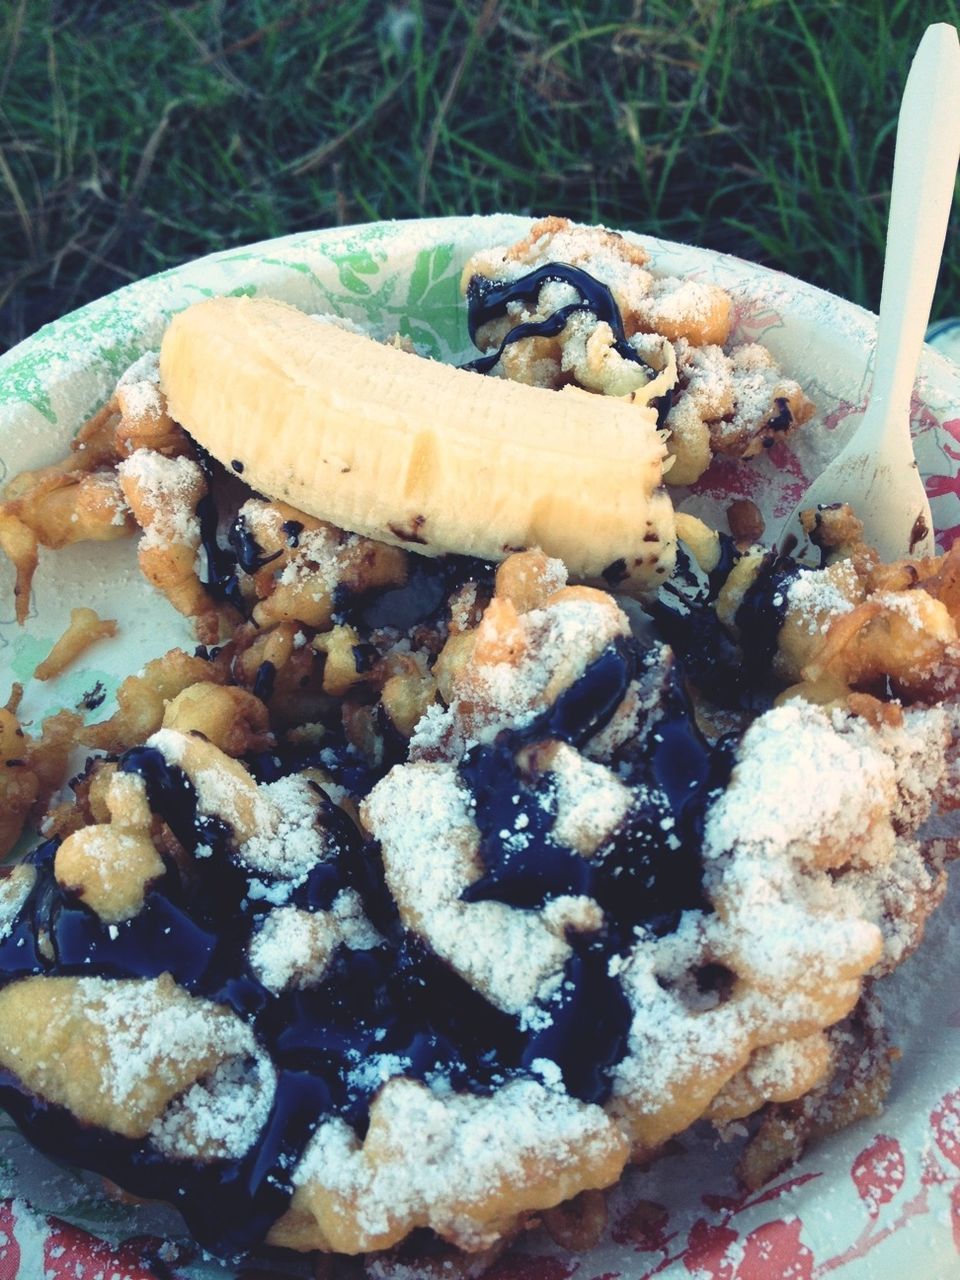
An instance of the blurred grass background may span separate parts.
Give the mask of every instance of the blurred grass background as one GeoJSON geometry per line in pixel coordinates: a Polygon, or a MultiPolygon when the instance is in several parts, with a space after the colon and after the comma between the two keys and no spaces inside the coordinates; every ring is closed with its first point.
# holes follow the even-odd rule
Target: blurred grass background
{"type": "MultiPolygon", "coordinates": [[[[194,0],[0,0],[0,350],[67,310],[141,276],[207,252],[296,230],[374,219],[463,212],[554,212],[707,245],[778,267],[877,309],[897,110],[910,58],[928,22],[959,20],[957,0],[550,0],[194,0]]],[[[960,265],[949,241],[934,314],[960,314],[960,265]]]]}

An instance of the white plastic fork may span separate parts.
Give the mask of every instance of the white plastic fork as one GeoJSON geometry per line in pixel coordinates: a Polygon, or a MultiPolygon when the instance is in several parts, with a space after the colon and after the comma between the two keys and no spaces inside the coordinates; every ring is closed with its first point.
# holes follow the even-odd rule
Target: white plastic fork
{"type": "Polygon", "coordinates": [[[809,487],[780,533],[781,549],[792,534],[798,539],[800,560],[812,553],[799,521],[800,511],[842,502],[848,502],[865,525],[865,540],[876,547],[884,560],[933,554],[933,520],[914,454],[910,430],[911,399],[918,362],[940,266],[960,153],[960,42],[954,26],[937,23],[927,28],[910,68],[899,115],[872,387],[866,411],[853,437],[809,487]]]}

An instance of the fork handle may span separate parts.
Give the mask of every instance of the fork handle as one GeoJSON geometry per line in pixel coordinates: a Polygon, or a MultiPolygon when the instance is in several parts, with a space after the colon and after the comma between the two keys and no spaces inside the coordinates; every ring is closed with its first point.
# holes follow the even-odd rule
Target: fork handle
{"type": "Polygon", "coordinates": [[[901,421],[909,439],[909,409],[918,361],[939,272],[960,153],[960,43],[955,27],[941,23],[928,26],[911,65],[899,113],[892,186],[870,415],[878,437],[891,418],[901,421]]]}

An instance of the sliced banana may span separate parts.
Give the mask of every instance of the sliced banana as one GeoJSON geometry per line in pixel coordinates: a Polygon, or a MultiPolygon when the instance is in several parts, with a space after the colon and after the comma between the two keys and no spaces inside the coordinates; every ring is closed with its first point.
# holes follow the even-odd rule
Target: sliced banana
{"type": "Polygon", "coordinates": [[[254,489],[355,532],[434,556],[454,551],[497,561],[516,549],[536,546],[564,561],[572,575],[640,593],[661,583],[672,568],[676,548],[673,508],[661,485],[666,448],[652,409],[570,388],[556,392],[487,377],[419,357],[312,318],[285,304],[266,299],[222,298],[199,302],[174,318],[164,337],[160,359],[162,384],[172,416],[220,462],[239,471],[254,489]]]}

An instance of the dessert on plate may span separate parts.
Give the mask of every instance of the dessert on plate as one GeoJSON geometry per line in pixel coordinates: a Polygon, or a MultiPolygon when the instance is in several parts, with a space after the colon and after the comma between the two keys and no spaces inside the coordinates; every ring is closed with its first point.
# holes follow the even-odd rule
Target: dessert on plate
{"type": "Polygon", "coordinates": [[[0,878],[0,1101],[39,1149],[107,1178],[131,1194],[174,1203],[203,1247],[231,1259],[266,1245],[358,1255],[435,1237],[484,1260],[533,1222],[603,1225],[598,1193],[698,1121],[753,1126],[738,1172],[754,1187],[796,1158],[809,1138],[878,1108],[890,1076],[874,986],[914,950],[943,891],[952,841],[928,834],[928,817],[957,804],[959,553],[882,565],[847,507],[809,513],[818,569],[762,546],[757,513],[741,503],[729,535],[675,510],[667,485],[694,481],[717,455],[749,460],[811,419],[811,400],[759,343],[730,345],[730,297],[718,286],[654,275],[645,252],[616,234],[547,218],[518,243],[485,249],[468,262],[462,282],[478,356],[460,371],[279,303],[237,297],[200,303],[173,319],[159,354],[139,359],[58,464],[13,480],[0,509],[0,545],[14,562],[22,618],[41,547],[138,533],[142,573],[197,629],[197,651],[171,650],[124,680],[112,715],[87,726],[64,711],[31,739],[18,722],[16,691],[1,716],[6,847],[32,815],[44,840],[0,878]],[[56,795],[74,735],[87,757],[65,800],[56,795]]]}

